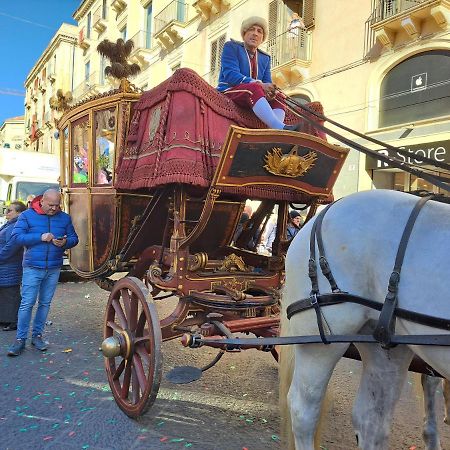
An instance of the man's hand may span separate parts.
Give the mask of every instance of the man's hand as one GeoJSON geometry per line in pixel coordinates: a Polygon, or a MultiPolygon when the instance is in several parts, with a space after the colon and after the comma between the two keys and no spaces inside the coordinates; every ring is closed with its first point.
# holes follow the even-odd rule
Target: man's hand
{"type": "Polygon", "coordinates": [[[43,233],[41,236],[41,241],[48,242],[50,242],[55,239],[55,236],[51,233],[43,233]]]}
{"type": "Polygon", "coordinates": [[[56,238],[52,240],[52,242],[55,246],[59,247],[63,247],[66,244],[67,240],[65,236],[59,239],[56,239],[56,238]]]}
{"type": "Polygon", "coordinates": [[[268,100],[272,100],[275,98],[276,92],[276,86],[272,83],[262,83],[262,86],[268,100]]]}

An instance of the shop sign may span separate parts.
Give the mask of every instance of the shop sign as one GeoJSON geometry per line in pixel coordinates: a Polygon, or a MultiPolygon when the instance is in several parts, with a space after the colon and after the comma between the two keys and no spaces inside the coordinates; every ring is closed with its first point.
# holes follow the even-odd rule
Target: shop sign
{"type": "MultiPolygon", "coordinates": [[[[395,157],[401,162],[422,166],[427,166],[422,161],[415,158],[415,155],[427,157],[438,162],[450,163],[450,140],[440,141],[400,147],[399,148],[408,152],[408,155],[401,154],[396,151],[389,149],[383,149],[377,150],[377,152],[389,157],[395,157]]],[[[372,157],[367,157],[366,162],[366,170],[381,169],[392,168],[389,164],[372,157]]]]}

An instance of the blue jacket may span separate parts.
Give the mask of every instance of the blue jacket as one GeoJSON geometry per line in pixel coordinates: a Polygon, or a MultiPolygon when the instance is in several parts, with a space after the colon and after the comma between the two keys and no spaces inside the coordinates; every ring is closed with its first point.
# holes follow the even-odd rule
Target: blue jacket
{"type": "Polygon", "coordinates": [[[60,211],[52,216],[40,213],[30,208],[21,214],[13,230],[12,235],[17,244],[25,247],[23,262],[23,267],[29,267],[45,269],[53,269],[62,267],[64,250],[69,249],[78,244],[78,237],[74,229],[70,216],[64,212],[60,211]],[[51,242],[44,242],[40,239],[43,233],[51,233],[57,238],[65,236],[67,240],[65,246],[61,247],[57,247],[51,242]]]}
{"type": "MultiPolygon", "coordinates": [[[[0,287],[7,287],[20,285],[22,277],[22,267],[23,247],[9,244],[9,248],[11,249],[5,261],[0,263],[0,287]]],[[[16,218],[9,221],[0,228],[0,251],[4,248],[11,239],[11,234],[18,218],[16,218]]]]}
{"type": "Polygon", "coordinates": [[[272,83],[270,68],[270,56],[266,53],[258,49],[257,52],[257,79],[252,79],[251,74],[250,60],[243,42],[231,40],[224,44],[221,60],[221,67],[219,77],[219,83],[217,89],[221,92],[232,87],[240,84],[249,83],[259,80],[265,83],[272,83]]]}

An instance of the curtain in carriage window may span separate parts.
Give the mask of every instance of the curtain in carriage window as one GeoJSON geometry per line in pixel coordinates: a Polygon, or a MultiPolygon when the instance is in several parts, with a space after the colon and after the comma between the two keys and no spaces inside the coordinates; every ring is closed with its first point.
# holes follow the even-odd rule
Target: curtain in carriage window
{"type": "Polygon", "coordinates": [[[87,184],[89,180],[89,157],[88,153],[89,139],[89,121],[87,115],[72,124],[72,155],[73,159],[71,169],[72,167],[72,184],[87,184]]]}

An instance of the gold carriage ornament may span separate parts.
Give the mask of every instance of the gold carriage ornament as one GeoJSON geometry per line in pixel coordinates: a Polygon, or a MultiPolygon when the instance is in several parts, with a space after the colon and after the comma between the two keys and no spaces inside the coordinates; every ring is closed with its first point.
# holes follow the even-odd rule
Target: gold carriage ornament
{"type": "Polygon", "coordinates": [[[283,154],[280,147],[275,147],[265,155],[265,163],[264,168],[271,173],[275,175],[294,178],[302,176],[313,166],[317,158],[317,153],[311,150],[307,155],[303,156],[298,155],[298,146],[295,144],[288,154],[283,154]]]}

